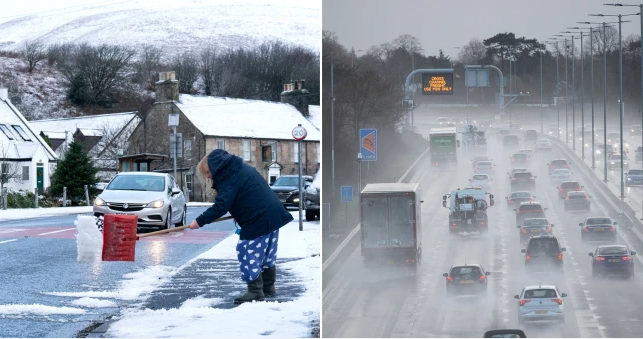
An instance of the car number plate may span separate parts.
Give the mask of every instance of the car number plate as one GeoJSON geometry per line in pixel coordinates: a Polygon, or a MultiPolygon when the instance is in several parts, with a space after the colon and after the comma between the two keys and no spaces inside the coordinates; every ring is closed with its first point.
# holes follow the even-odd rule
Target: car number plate
{"type": "Polygon", "coordinates": [[[284,199],[280,199],[280,203],[281,202],[283,203],[287,201],[284,199]]]}
{"type": "Polygon", "coordinates": [[[535,232],[533,233],[537,232],[541,232],[541,230],[539,229],[532,229],[531,232],[535,232]]]}
{"type": "Polygon", "coordinates": [[[116,212],[112,214],[123,215],[136,215],[133,213],[117,212],[116,212]]]}
{"type": "Polygon", "coordinates": [[[619,262],[622,260],[618,259],[609,259],[608,262],[619,262]]]}
{"type": "Polygon", "coordinates": [[[546,314],[549,312],[546,310],[537,310],[536,309],[535,314],[546,314]]]}
{"type": "Polygon", "coordinates": [[[470,224],[472,223],[471,219],[467,219],[467,224],[471,225],[470,224]]]}
{"type": "Polygon", "coordinates": [[[606,229],[602,228],[594,228],[594,231],[603,231],[606,229]]]}
{"type": "Polygon", "coordinates": [[[460,284],[472,284],[473,282],[473,280],[462,280],[461,279],[460,284]]]}

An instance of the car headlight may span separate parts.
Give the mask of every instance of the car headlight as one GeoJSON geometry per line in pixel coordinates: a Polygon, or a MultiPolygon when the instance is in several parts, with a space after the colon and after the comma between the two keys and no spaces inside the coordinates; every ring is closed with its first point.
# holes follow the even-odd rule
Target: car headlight
{"type": "Polygon", "coordinates": [[[164,206],[164,201],[161,199],[154,201],[146,205],[146,207],[151,208],[160,208],[164,206]]]}
{"type": "Polygon", "coordinates": [[[105,205],[105,201],[103,200],[99,197],[98,197],[95,199],[94,206],[103,206],[105,205]]]}

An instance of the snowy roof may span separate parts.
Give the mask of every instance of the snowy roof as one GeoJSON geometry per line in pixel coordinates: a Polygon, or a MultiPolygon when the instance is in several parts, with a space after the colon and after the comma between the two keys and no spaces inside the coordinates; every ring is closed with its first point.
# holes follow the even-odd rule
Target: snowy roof
{"type": "Polygon", "coordinates": [[[43,147],[48,156],[49,160],[57,160],[57,156],[54,151],[50,148],[32,127],[30,123],[25,119],[15,106],[9,101],[0,100],[0,137],[0,157],[11,159],[30,159],[39,147],[43,147]]]}
{"type": "Polygon", "coordinates": [[[101,136],[103,135],[103,131],[99,129],[94,129],[80,128],[81,133],[86,136],[101,136]]]}
{"type": "Polygon", "coordinates": [[[87,135],[84,131],[86,129],[91,129],[100,130],[111,127],[121,127],[135,119],[134,122],[137,123],[139,119],[134,112],[127,112],[125,113],[105,114],[71,118],[38,120],[30,122],[34,129],[39,133],[42,131],[57,132],[63,132],[67,131],[74,133],[79,127],[83,130],[83,134],[87,135]]]}
{"type": "Polygon", "coordinates": [[[204,135],[226,137],[271,139],[282,140],[294,140],[292,136],[292,129],[300,123],[309,133],[305,140],[310,141],[320,141],[320,131],[309,121],[292,105],[283,103],[257,100],[237,99],[207,96],[197,96],[180,94],[180,102],[176,102],[177,106],[185,115],[204,135]]]}
{"type": "Polygon", "coordinates": [[[415,192],[419,187],[419,183],[371,183],[373,184],[368,184],[363,188],[362,193],[381,193],[404,192],[415,192]]]}
{"type": "Polygon", "coordinates": [[[309,105],[309,115],[308,120],[319,130],[321,130],[321,107],[318,105],[309,105]]]}
{"type": "Polygon", "coordinates": [[[50,139],[65,139],[65,134],[64,132],[50,131],[40,131],[50,139]]]}

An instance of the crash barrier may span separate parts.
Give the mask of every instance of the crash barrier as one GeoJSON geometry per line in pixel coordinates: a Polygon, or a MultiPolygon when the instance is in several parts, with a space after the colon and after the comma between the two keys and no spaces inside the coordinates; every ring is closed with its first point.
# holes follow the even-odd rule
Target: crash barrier
{"type": "MultiPolygon", "coordinates": [[[[357,225],[340,244],[330,256],[323,262],[322,269],[323,281],[330,281],[341,266],[334,267],[333,264],[338,258],[346,258],[357,248],[360,242],[360,237],[358,236],[360,229],[360,224],[358,223],[357,225]]],[[[420,165],[425,161],[429,153],[428,147],[416,160],[399,179],[396,183],[411,182],[419,173],[420,165]]],[[[356,193],[361,195],[361,192],[356,193]]]]}
{"type": "MultiPolygon", "coordinates": [[[[565,157],[573,167],[574,171],[580,172],[585,178],[589,179],[584,185],[590,185],[594,195],[598,194],[606,200],[614,212],[619,215],[619,228],[635,227],[639,229],[643,229],[643,223],[636,218],[636,213],[629,204],[625,203],[615,194],[607,186],[585,162],[561,140],[549,136],[548,140],[565,154],[565,157]]],[[[547,138],[546,134],[540,134],[541,137],[547,138]]]]}

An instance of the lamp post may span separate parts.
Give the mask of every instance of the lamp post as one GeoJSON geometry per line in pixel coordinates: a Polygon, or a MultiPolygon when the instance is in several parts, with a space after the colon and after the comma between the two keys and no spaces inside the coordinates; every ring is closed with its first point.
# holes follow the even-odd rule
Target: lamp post
{"type": "MultiPolygon", "coordinates": [[[[584,135],[585,137],[584,112],[584,69],[583,44],[583,33],[584,28],[574,27],[568,27],[568,29],[576,30],[580,30],[580,34],[581,46],[580,50],[581,60],[581,144],[582,142],[581,149],[581,159],[585,160],[585,140],[584,135]]],[[[593,129],[592,132],[593,134],[593,129]]]]}
{"type": "Polygon", "coordinates": [[[542,94],[543,88],[543,77],[542,73],[543,67],[542,61],[543,51],[544,45],[542,49],[541,47],[540,56],[540,111],[541,129],[540,133],[542,134],[543,132],[543,92],[542,94]]]}
{"type": "MultiPolygon", "coordinates": [[[[557,99],[556,103],[557,111],[557,123],[558,121],[557,128],[558,128],[557,132],[557,136],[560,141],[560,107],[558,103],[558,99],[560,98],[560,90],[559,69],[559,61],[560,53],[558,45],[559,40],[551,38],[548,40],[555,40],[555,44],[557,53],[556,60],[556,95],[557,99]]],[[[550,42],[551,45],[554,45],[554,42],[550,42]]]]}
{"type": "Polygon", "coordinates": [[[562,37],[564,38],[565,46],[565,84],[566,82],[565,91],[565,107],[566,125],[565,123],[566,130],[565,134],[566,138],[566,145],[569,146],[569,139],[568,116],[568,69],[567,71],[568,63],[568,47],[567,40],[568,36],[562,35],[556,35],[554,36],[562,37]]]}
{"type": "Polygon", "coordinates": [[[354,68],[354,57],[356,56],[356,52],[360,52],[365,50],[355,50],[353,47],[351,50],[352,54],[351,52],[351,69],[354,68]]]}
{"type": "MultiPolygon", "coordinates": [[[[572,49],[571,53],[572,55],[572,149],[575,153],[576,150],[575,147],[576,143],[575,132],[575,91],[576,93],[575,86],[575,60],[574,39],[577,37],[573,36],[569,36],[572,41],[572,45],[571,43],[572,49]]],[[[568,31],[567,31],[566,31],[560,33],[564,33],[573,33],[568,31]]]]}

